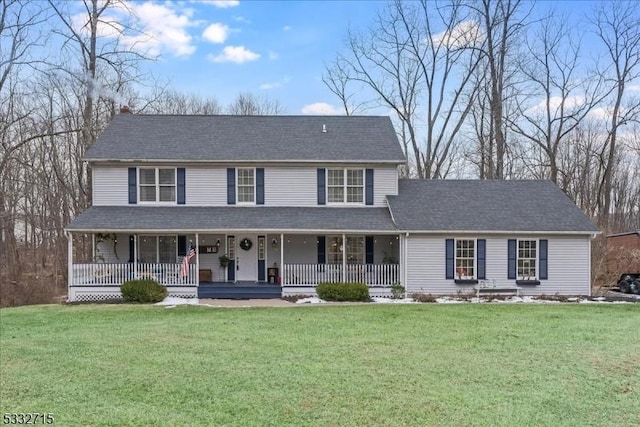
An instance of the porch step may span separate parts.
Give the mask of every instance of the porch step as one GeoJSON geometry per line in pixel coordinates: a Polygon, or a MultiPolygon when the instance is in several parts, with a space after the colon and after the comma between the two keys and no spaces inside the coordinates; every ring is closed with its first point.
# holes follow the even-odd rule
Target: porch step
{"type": "Polygon", "coordinates": [[[279,299],[282,295],[282,289],[280,286],[272,285],[255,285],[251,286],[225,285],[200,285],[198,288],[198,298],[236,299],[279,299]]]}

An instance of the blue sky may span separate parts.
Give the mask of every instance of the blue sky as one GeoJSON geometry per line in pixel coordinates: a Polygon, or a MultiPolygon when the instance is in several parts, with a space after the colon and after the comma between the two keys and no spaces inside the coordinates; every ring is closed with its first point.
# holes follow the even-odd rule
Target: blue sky
{"type": "MultiPolygon", "coordinates": [[[[240,91],[248,92],[279,101],[287,114],[341,114],[336,97],[326,88],[321,79],[326,64],[330,63],[344,46],[344,38],[349,26],[362,30],[372,24],[376,14],[387,3],[383,1],[277,1],[198,0],[161,1],[128,1],[128,6],[138,18],[137,27],[142,28],[146,36],[129,34],[125,38],[131,45],[135,44],[158,58],[156,62],[147,64],[146,68],[156,76],[170,81],[172,87],[178,91],[216,97],[223,106],[229,104],[240,91]]],[[[535,15],[553,6],[560,12],[573,13],[572,19],[590,9],[590,3],[583,1],[548,2],[542,1],[535,5],[535,15]]],[[[116,11],[110,16],[116,22],[129,14],[116,11]]]]}
{"type": "Polygon", "coordinates": [[[149,44],[152,53],[159,55],[157,61],[146,66],[158,77],[170,79],[172,87],[179,91],[214,96],[224,105],[230,103],[240,91],[244,91],[278,100],[288,114],[321,113],[329,107],[315,104],[323,103],[337,105],[335,98],[321,81],[324,65],[332,60],[343,45],[343,40],[349,26],[366,27],[385,3],[380,1],[181,1],[163,2],[139,1],[130,3],[147,34],[153,34],[155,41],[149,44]]]}

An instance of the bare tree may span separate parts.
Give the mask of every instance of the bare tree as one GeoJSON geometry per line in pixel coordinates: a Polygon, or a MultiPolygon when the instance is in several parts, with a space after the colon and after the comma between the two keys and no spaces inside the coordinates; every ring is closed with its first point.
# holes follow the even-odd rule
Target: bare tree
{"type": "Polygon", "coordinates": [[[347,92],[348,84],[366,88],[378,105],[390,108],[395,112],[401,130],[399,134],[418,178],[444,178],[449,172],[459,132],[470,110],[475,89],[471,84],[471,77],[480,59],[474,48],[479,36],[477,24],[469,20],[462,4],[458,1],[406,3],[398,0],[391,3],[378,15],[374,24],[365,35],[350,31],[347,37],[347,54],[339,56],[333,65],[325,71],[324,82],[341,100],[348,115],[354,107],[354,92],[347,92]]]}
{"type": "Polygon", "coordinates": [[[228,106],[227,110],[229,114],[238,115],[273,115],[282,114],[283,108],[278,101],[271,100],[267,98],[257,96],[248,92],[240,92],[233,102],[228,106]]]}
{"type": "Polygon", "coordinates": [[[561,183],[558,178],[558,174],[563,172],[559,167],[558,157],[561,145],[569,142],[569,136],[604,97],[601,88],[602,80],[596,75],[581,75],[580,62],[580,41],[577,34],[567,28],[567,17],[554,15],[542,20],[526,37],[526,49],[519,63],[519,69],[523,76],[522,91],[527,94],[527,99],[520,99],[516,105],[517,109],[515,119],[507,115],[507,122],[511,130],[542,149],[546,158],[543,163],[550,179],[556,184],[561,183]]]}
{"type": "Polygon", "coordinates": [[[479,140],[484,144],[481,151],[482,159],[481,163],[485,170],[481,172],[481,177],[503,179],[505,175],[505,159],[508,154],[505,117],[508,89],[516,66],[512,56],[516,50],[519,36],[525,25],[528,13],[523,13],[524,6],[521,0],[483,0],[479,2],[469,2],[481,27],[484,39],[480,49],[482,54],[483,66],[480,70],[482,76],[477,83],[486,87],[486,93],[479,96],[478,101],[485,103],[481,110],[480,117],[487,117],[488,123],[483,125],[484,133],[479,140]]]}
{"type": "Polygon", "coordinates": [[[602,227],[608,228],[611,204],[613,178],[617,152],[619,132],[622,126],[637,120],[640,115],[640,97],[633,98],[629,94],[629,85],[640,77],[640,15],[636,2],[614,2],[599,5],[594,22],[595,32],[604,47],[607,58],[607,68],[603,71],[603,75],[611,87],[613,95],[610,99],[611,103],[606,110],[609,117],[607,144],[604,148],[603,155],[605,167],[598,193],[598,200],[600,209],[599,222],[602,227]]]}

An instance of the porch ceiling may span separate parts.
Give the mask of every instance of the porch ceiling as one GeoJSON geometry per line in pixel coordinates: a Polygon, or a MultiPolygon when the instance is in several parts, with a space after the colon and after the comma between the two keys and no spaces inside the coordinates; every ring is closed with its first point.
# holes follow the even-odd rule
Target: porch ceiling
{"type": "Polygon", "coordinates": [[[65,229],[71,232],[137,231],[163,231],[200,232],[214,230],[252,230],[265,232],[272,231],[322,231],[345,232],[351,231],[388,232],[397,231],[387,208],[299,207],[204,207],[182,206],[137,206],[94,206],[89,208],[73,220],[65,229]]]}

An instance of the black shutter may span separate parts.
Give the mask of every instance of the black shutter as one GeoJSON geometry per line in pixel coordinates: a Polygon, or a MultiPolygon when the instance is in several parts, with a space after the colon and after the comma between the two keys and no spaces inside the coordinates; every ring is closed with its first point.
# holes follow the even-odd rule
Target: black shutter
{"type": "Polygon", "coordinates": [[[365,239],[365,252],[366,264],[373,264],[374,262],[374,236],[366,236],[365,239]]]}
{"type": "Polygon", "coordinates": [[[128,195],[129,199],[128,204],[137,204],[137,168],[131,166],[128,170],[128,195]]]}
{"type": "Polygon", "coordinates": [[[322,168],[317,168],[317,201],[318,205],[326,205],[326,169],[322,168]]]}
{"type": "Polygon", "coordinates": [[[548,240],[539,240],[539,280],[548,280],[548,240]]]}
{"type": "Polygon", "coordinates": [[[454,239],[446,239],[446,279],[455,279],[454,272],[454,239]]]}
{"type": "Polygon", "coordinates": [[[235,168],[227,168],[227,205],[235,205],[236,201],[235,174],[235,168]]]}
{"type": "Polygon", "coordinates": [[[177,204],[185,204],[185,168],[177,168],[177,204]]]}
{"type": "Polygon", "coordinates": [[[129,258],[128,262],[131,263],[135,262],[135,239],[134,235],[129,235],[129,258]]]}
{"type": "Polygon", "coordinates": [[[264,205],[264,192],[265,188],[264,181],[264,168],[256,168],[256,205],[264,205]]]}
{"type": "Polygon", "coordinates": [[[517,241],[514,239],[509,239],[508,242],[508,279],[516,280],[516,271],[517,241]]]}
{"type": "Polygon", "coordinates": [[[482,280],[486,279],[486,239],[477,239],[477,279],[482,280]]]}
{"type": "Polygon", "coordinates": [[[374,169],[365,169],[365,205],[374,205],[374,169]]]}
{"type": "Polygon", "coordinates": [[[179,235],[177,241],[178,246],[177,251],[178,256],[185,256],[186,254],[186,248],[187,244],[186,237],[185,235],[179,235]]]}
{"type": "Polygon", "coordinates": [[[326,262],[326,237],[324,236],[318,236],[317,239],[317,263],[320,264],[325,264],[326,262]]]}

